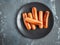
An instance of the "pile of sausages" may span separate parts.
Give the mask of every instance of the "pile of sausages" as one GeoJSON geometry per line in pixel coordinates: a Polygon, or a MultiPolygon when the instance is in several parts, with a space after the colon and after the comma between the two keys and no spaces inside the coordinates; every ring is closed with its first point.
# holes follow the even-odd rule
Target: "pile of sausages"
{"type": "Polygon", "coordinates": [[[26,13],[21,14],[23,15],[23,20],[25,25],[27,29],[28,30],[32,30],[30,29],[35,30],[36,29],[36,25],[37,26],[42,29],[43,28],[48,28],[48,21],[49,15],[49,11],[45,11],[43,14],[43,11],[38,11],[38,14],[37,12],[37,8],[36,7],[32,7],[32,12],[26,13]]]}

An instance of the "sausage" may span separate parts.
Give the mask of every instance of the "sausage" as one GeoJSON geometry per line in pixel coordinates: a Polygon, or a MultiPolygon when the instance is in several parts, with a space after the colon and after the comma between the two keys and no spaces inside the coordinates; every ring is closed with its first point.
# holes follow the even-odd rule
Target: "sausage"
{"type": "Polygon", "coordinates": [[[27,22],[26,23],[25,18],[27,18],[27,13],[23,13],[23,20],[26,27],[28,31],[29,30],[31,29],[31,25],[27,22]]]}
{"type": "MultiPolygon", "coordinates": [[[[33,24],[31,24],[32,31],[33,30],[37,29],[35,28],[37,27],[33,24]]],[[[32,13],[29,12],[28,15],[28,17],[32,19],[33,17],[32,18],[32,13]]]]}
{"type": "Polygon", "coordinates": [[[25,17],[25,21],[29,23],[31,23],[37,25],[41,24],[41,22],[37,20],[29,18],[28,16],[26,19],[25,17]]]}
{"type": "Polygon", "coordinates": [[[42,23],[39,25],[39,29],[40,27],[42,30],[43,26],[43,11],[39,11],[39,13],[38,20],[42,23]]]}
{"type": "Polygon", "coordinates": [[[48,21],[49,15],[49,11],[46,11],[43,18],[43,25],[44,23],[43,27],[45,28],[48,28],[48,21]]]}
{"type": "Polygon", "coordinates": [[[38,20],[37,11],[36,7],[32,7],[32,13],[33,19],[38,20]]]}

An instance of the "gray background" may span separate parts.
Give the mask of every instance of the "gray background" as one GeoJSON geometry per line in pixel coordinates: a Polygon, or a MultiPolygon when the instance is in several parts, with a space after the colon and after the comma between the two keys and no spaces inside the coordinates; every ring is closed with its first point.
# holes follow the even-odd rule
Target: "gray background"
{"type": "MultiPolygon", "coordinates": [[[[17,30],[15,26],[15,20],[14,20],[15,19],[16,13],[18,11],[18,9],[27,2],[30,2],[30,0],[29,1],[27,0],[27,1],[24,0],[22,1],[22,0],[0,0],[0,45],[60,45],[60,43],[57,43],[58,42],[58,34],[57,33],[58,31],[57,30],[58,30],[58,27],[60,27],[60,24],[59,23],[60,23],[59,18],[60,17],[59,13],[60,14],[60,0],[56,0],[55,3],[56,4],[56,12],[58,13],[56,14],[57,16],[55,16],[57,18],[55,19],[55,24],[51,32],[46,37],[40,39],[36,39],[34,40],[34,39],[29,39],[29,38],[26,38],[21,35],[20,34],[17,30]],[[57,25],[57,22],[58,22],[58,25],[57,25]],[[24,1],[24,2],[23,2],[24,1]],[[58,25],[59,25],[59,26],[58,25]]],[[[45,0],[43,1],[43,0],[31,0],[31,3],[32,1],[34,2],[35,1],[36,2],[37,1],[37,2],[40,2],[41,1],[42,3],[46,4],[47,6],[50,7],[50,9],[54,6],[51,7],[50,5],[51,5],[50,0],[45,0]]],[[[55,14],[55,13],[54,14],[55,14]]]]}
{"type": "MultiPolygon", "coordinates": [[[[60,22],[60,0],[56,0],[55,2],[56,6],[56,11],[59,18],[58,21],[59,19],[59,24],[60,22]]],[[[59,26],[60,28],[60,23],[59,26]]]]}

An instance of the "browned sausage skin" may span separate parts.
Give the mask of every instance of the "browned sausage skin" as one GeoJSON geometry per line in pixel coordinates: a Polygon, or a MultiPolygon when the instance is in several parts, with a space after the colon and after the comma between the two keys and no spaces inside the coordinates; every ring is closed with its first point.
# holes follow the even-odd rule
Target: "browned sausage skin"
{"type": "Polygon", "coordinates": [[[23,13],[23,20],[26,27],[28,31],[29,30],[31,29],[31,25],[27,22],[26,23],[25,18],[27,18],[27,13],[23,13]]]}
{"type": "MultiPolygon", "coordinates": [[[[37,29],[35,28],[37,27],[33,24],[31,24],[32,31],[33,30],[37,29]]],[[[29,18],[33,19],[31,11],[30,13],[29,11],[28,16],[29,18]]]]}
{"type": "Polygon", "coordinates": [[[38,20],[37,11],[36,7],[32,7],[32,13],[33,19],[38,20]]]}
{"type": "Polygon", "coordinates": [[[39,26],[39,28],[41,28],[42,30],[43,26],[43,11],[39,11],[39,15],[38,18],[41,23],[39,26]]]}
{"type": "Polygon", "coordinates": [[[41,24],[41,22],[37,20],[29,18],[28,16],[26,19],[25,17],[25,21],[29,23],[31,23],[37,25],[41,24]]]}
{"type": "Polygon", "coordinates": [[[48,21],[49,15],[49,11],[46,11],[43,18],[44,28],[48,28],[48,21]]]}

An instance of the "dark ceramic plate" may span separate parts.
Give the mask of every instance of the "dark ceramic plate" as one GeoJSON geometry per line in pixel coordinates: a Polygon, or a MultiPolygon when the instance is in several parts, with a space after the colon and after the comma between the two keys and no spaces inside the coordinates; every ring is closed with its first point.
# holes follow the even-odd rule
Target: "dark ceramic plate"
{"type": "Polygon", "coordinates": [[[52,29],[54,21],[53,15],[50,9],[45,5],[41,3],[37,2],[31,2],[33,3],[29,3],[22,6],[19,10],[17,14],[17,19],[16,17],[17,21],[16,20],[17,25],[16,23],[18,29],[20,33],[21,34],[26,37],[33,39],[36,39],[41,38],[47,35],[52,29]],[[23,22],[22,15],[23,12],[31,12],[31,8],[34,7],[36,7],[38,11],[40,10],[44,11],[48,10],[50,13],[49,21],[48,25],[49,25],[47,29],[43,29],[45,28],[41,29],[37,27],[35,30],[32,30],[28,31],[25,26],[23,22]]]}

